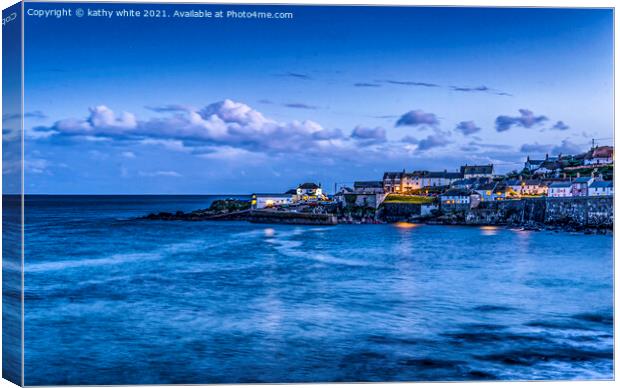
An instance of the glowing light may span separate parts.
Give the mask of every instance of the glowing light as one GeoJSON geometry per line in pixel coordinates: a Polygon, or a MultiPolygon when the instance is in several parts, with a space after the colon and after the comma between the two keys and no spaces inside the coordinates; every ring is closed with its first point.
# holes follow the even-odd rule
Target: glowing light
{"type": "Polygon", "coordinates": [[[482,234],[482,235],[489,236],[496,235],[497,233],[498,227],[494,226],[483,226],[481,227],[480,227],[482,234]]]}
{"type": "Polygon", "coordinates": [[[419,224],[412,223],[406,222],[398,222],[394,224],[397,228],[405,229],[409,229],[414,228],[419,226],[419,224]]]}

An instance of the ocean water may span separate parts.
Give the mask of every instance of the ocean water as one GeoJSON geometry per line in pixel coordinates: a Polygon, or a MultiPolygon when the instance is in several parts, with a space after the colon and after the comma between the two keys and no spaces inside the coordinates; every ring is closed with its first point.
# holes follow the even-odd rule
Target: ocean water
{"type": "Polygon", "coordinates": [[[191,210],[208,206],[214,197],[30,197],[26,199],[25,326],[25,381],[27,385],[366,381],[443,381],[464,380],[613,379],[613,238],[608,236],[522,231],[499,228],[455,227],[399,224],[395,225],[340,225],[331,227],[248,224],[244,222],[174,222],[133,220],[152,211],[191,210]]]}

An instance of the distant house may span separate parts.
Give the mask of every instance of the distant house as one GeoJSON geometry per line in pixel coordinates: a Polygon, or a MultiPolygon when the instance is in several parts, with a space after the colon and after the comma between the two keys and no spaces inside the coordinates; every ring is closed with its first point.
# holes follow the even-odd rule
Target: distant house
{"type": "Polygon", "coordinates": [[[484,177],[480,178],[474,178],[460,179],[453,181],[450,185],[451,188],[466,189],[471,189],[476,186],[482,184],[488,183],[490,182],[490,178],[484,177]]]}
{"type": "Polygon", "coordinates": [[[464,179],[470,178],[487,177],[492,178],[494,174],[494,168],[493,163],[489,165],[473,165],[471,166],[467,165],[461,166],[460,171],[464,179]]]}
{"type": "Polygon", "coordinates": [[[314,183],[304,183],[299,185],[295,192],[300,200],[317,199],[324,199],[321,186],[314,183]]]}
{"type": "Polygon", "coordinates": [[[355,193],[364,194],[378,194],[376,193],[384,194],[384,186],[382,181],[356,181],[353,188],[355,193]]]}
{"type": "Polygon", "coordinates": [[[496,183],[494,182],[486,182],[488,183],[484,183],[477,185],[474,189],[474,191],[480,196],[480,200],[483,201],[493,201],[495,198],[494,190],[495,190],[496,183]]]}
{"type": "Polygon", "coordinates": [[[513,192],[520,195],[522,194],[523,185],[524,183],[522,180],[518,179],[510,179],[512,180],[507,180],[505,183],[508,188],[513,192]]]}
{"type": "Polygon", "coordinates": [[[335,194],[334,199],[338,203],[344,208],[353,206],[378,208],[385,198],[387,194],[383,192],[382,182],[354,182],[354,189],[346,187],[341,188],[339,192],[335,194]]]}
{"type": "Polygon", "coordinates": [[[253,194],[251,201],[251,208],[256,209],[271,208],[286,205],[291,205],[294,201],[294,196],[290,194],[264,194],[253,194]]]}
{"type": "Polygon", "coordinates": [[[443,210],[461,210],[469,209],[473,204],[477,205],[479,198],[478,194],[465,189],[450,189],[443,193],[439,195],[440,203],[440,208],[443,210]]]}
{"type": "Polygon", "coordinates": [[[522,181],[522,186],[521,195],[543,195],[547,194],[548,190],[548,186],[542,181],[538,179],[530,179],[522,181]]]}
{"type": "Polygon", "coordinates": [[[445,170],[440,172],[426,171],[416,171],[409,173],[403,173],[402,186],[404,192],[428,188],[449,186],[453,181],[464,178],[460,172],[449,172],[445,170]]]}
{"type": "Polygon", "coordinates": [[[613,181],[593,181],[588,188],[588,196],[613,196],[613,181]]]}
{"type": "Polygon", "coordinates": [[[612,164],[613,162],[613,147],[609,146],[603,146],[594,148],[589,152],[586,155],[584,162],[585,165],[589,165],[612,164]]]}
{"type": "Polygon", "coordinates": [[[557,181],[550,184],[548,190],[548,197],[556,198],[561,197],[572,197],[572,182],[568,181],[557,181]]]}
{"type": "Polygon", "coordinates": [[[525,163],[524,166],[525,169],[531,172],[533,172],[539,169],[542,165],[548,159],[548,155],[545,156],[545,159],[531,159],[529,155],[528,155],[525,163]]]}
{"type": "Polygon", "coordinates": [[[383,178],[383,184],[384,192],[389,193],[397,193],[402,192],[403,187],[402,183],[405,173],[404,169],[402,172],[385,172],[383,178]]]}
{"type": "Polygon", "coordinates": [[[574,180],[571,185],[571,195],[574,197],[588,196],[588,188],[593,182],[595,178],[588,176],[584,177],[579,177],[574,180]]]}

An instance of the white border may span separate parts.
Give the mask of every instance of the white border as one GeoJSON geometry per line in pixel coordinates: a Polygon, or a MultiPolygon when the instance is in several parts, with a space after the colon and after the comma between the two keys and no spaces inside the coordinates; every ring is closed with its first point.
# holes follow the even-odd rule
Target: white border
{"type": "MultiPolygon", "coordinates": [[[[588,1],[570,0],[547,0],[541,1],[525,0],[519,1],[507,0],[503,1],[483,0],[456,0],[446,1],[428,0],[424,1],[416,0],[390,0],[386,1],[374,0],[309,0],[305,1],[295,0],[216,0],[194,1],[173,0],[163,1],[123,1],[119,0],[97,1],[85,1],[67,0],[62,2],[71,3],[98,2],[121,3],[194,3],[217,4],[308,4],[319,5],[365,5],[384,6],[389,5],[422,6],[467,6],[490,7],[559,7],[616,8],[616,1],[610,0],[605,1],[595,0],[588,1]]],[[[372,384],[376,386],[393,386],[414,388],[421,387],[427,387],[482,386],[491,388],[508,386],[515,387],[521,387],[530,385],[560,387],[598,387],[615,385],[614,381],[567,381],[551,382],[475,382],[453,383],[388,383],[372,384]]],[[[311,388],[318,387],[353,387],[361,384],[291,384],[287,386],[311,388]]],[[[614,17],[614,64],[618,63],[618,41],[615,36],[619,26],[618,18],[614,17]]],[[[616,334],[614,341],[614,375],[618,376],[619,369],[616,354],[619,342],[616,334]]],[[[615,77],[616,65],[614,65],[614,110],[619,108],[618,102],[615,98],[615,90],[618,90],[618,81],[615,77]]],[[[619,124],[620,116],[614,114],[614,143],[616,139],[616,128],[620,128],[619,124]]],[[[13,0],[0,0],[3,9],[17,2],[13,0]]],[[[16,387],[11,383],[5,380],[0,380],[0,388],[16,387]]],[[[614,314],[618,307],[617,290],[614,285],[614,314]]],[[[614,239],[614,270],[616,257],[620,248],[616,245],[614,239]]],[[[259,387],[272,388],[282,388],[277,384],[267,384],[259,387]]],[[[614,335],[619,328],[618,320],[614,321],[614,335]]],[[[614,199],[614,206],[616,209],[620,200],[617,195],[614,199]]],[[[230,387],[246,387],[249,385],[226,385],[230,387]]],[[[618,181],[618,168],[614,174],[614,180],[618,181]]],[[[22,285],[23,283],[23,248],[22,250],[22,285]]],[[[22,352],[22,380],[23,378],[23,350],[22,352]]],[[[23,317],[23,290],[22,292],[22,319],[23,317]]],[[[25,75],[23,73],[22,82],[22,91],[25,75]]],[[[22,176],[22,196],[24,182],[22,176]]],[[[23,343],[23,325],[22,327],[22,347],[23,343]]],[[[162,387],[144,385],[143,387],[162,387]]],[[[0,354],[2,349],[2,345],[0,340],[0,354]]],[[[22,232],[22,248],[23,246],[23,230],[22,232]]],[[[45,2],[45,0],[30,0],[37,1],[45,2]]],[[[210,385],[197,385],[207,387],[210,385]]],[[[22,100],[22,110],[24,109],[22,100]]],[[[24,54],[22,49],[22,58],[24,54]]]]}

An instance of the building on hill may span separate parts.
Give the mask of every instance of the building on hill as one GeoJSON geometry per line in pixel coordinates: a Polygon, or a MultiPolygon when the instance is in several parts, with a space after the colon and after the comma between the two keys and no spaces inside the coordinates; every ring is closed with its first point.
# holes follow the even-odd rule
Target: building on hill
{"type": "Polygon", "coordinates": [[[398,193],[402,192],[403,188],[402,184],[405,173],[404,169],[402,172],[385,172],[383,178],[383,187],[385,193],[398,193]]]}
{"type": "Polygon", "coordinates": [[[613,163],[613,147],[609,146],[602,146],[600,147],[596,147],[590,150],[586,155],[584,161],[584,165],[604,165],[613,163]]]}
{"type": "Polygon", "coordinates": [[[494,174],[494,167],[492,163],[488,165],[467,165],[461,166],[460,171],[465,179],[469,178],[473,178],[484,177],[492,178],[494,174]]]}
{"type": "Polygon", "coordinates": [[[443,187],[449,186],[453,181],[464,178],[460,172],[449,172],[445,170],[440,172],[428,171],[416,171],[403,174],[402,183],[402,188],[403,192],[409,192],[426,188],[443,187]]]}
{"type": "Polygon", "coordinates": [[[593,181],[588,188],[588,196],[613,196],[614,192],[613,191],[613,181],[593,181]]]}
{"type": "Polygon", "coordinates": [[[544,162],[548,160],[548,155],[549,154],[545,155],[545,159],[531,159],[529,155],[527,157],[526,161],[524,165],[524,169],[530,172],[533,172],[539,169],[544,162]]]}

